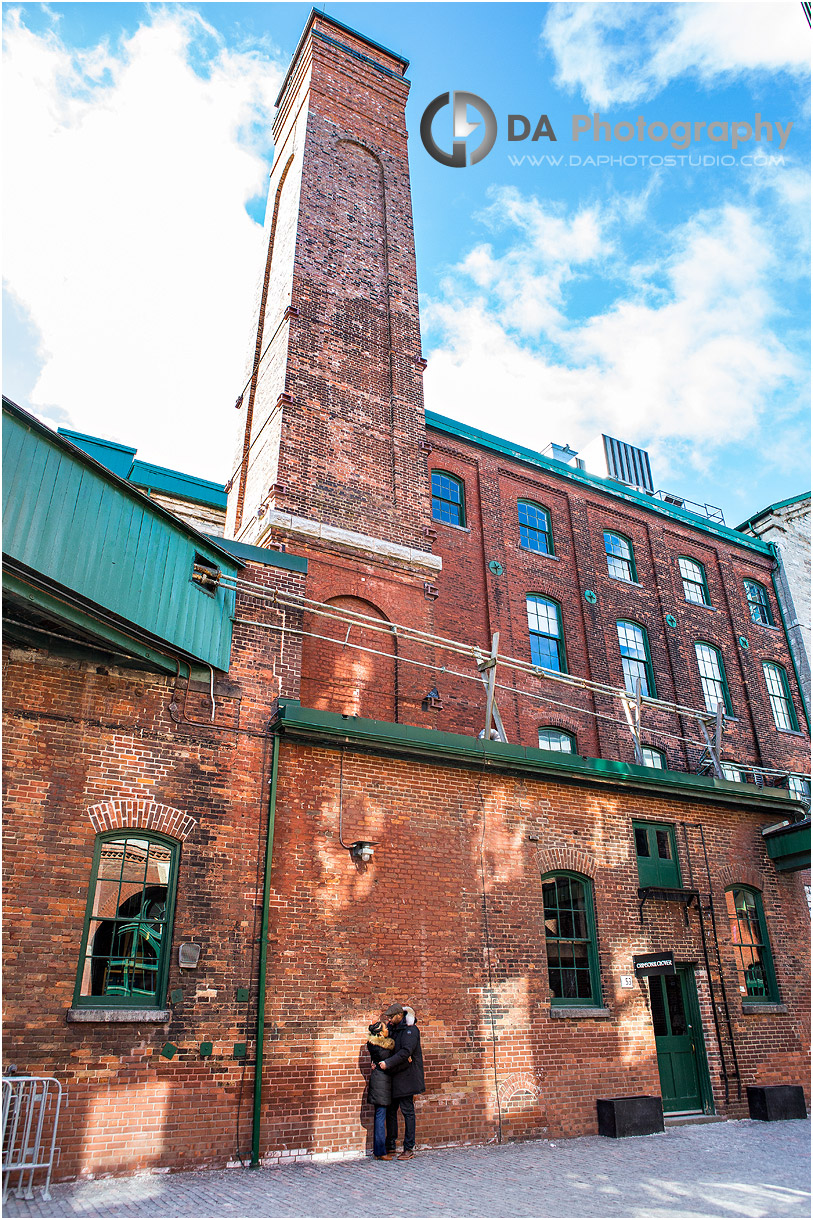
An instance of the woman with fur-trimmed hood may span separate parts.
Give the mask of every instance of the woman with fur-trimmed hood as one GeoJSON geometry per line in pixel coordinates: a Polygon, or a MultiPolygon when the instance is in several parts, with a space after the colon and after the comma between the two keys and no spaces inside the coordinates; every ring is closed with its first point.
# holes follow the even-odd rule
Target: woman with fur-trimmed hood
{"type": "Polygon", "coordinates": [[[392,1079],[386,1071],[376,1070],[379,1063],[387,1057],[394,1049],[394,1039],[388,1036],[388,1032],[382,1021],[379,1020],[368,1026],[369,1036],[366,1044],[372,1061],[372,1070],[367,1091],[367,1101],[375,1107],[374,1130],[374,1155],[377,1160],[385,1159],[386,1151],[386,1121],[387,1109],[392,1099],[392,1079]]]}

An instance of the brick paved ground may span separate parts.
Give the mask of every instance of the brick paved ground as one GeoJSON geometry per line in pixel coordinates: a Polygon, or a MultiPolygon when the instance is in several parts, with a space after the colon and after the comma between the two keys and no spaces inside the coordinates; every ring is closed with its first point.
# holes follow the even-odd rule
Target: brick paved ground
{"type": "Polygon", "coordinates": [[[364,1160],[251,1171],[235,1170],[145,1176],[54,1186],[50,1203],[9,1199],[4,1212],[9,1217],[424,1217],[701,1217],[786,1217],[810,1215],[810,1123],[797,1120],[767,1124],[743,1121],[670,1129],[661,1135],[618,1141],[596,1137],[427,1152],[406,1163],[364,1160]]]}

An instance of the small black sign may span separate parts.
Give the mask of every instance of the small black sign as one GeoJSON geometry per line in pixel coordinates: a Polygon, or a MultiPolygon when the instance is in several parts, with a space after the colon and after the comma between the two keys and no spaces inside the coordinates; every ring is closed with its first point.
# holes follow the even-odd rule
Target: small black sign
{"type": "Polygon", "coordinates": [[[663,952],[644,955],[633,955],[633,962],[636,978],[661,975],[671,975],[675,974],[674,956],[673,952],[663,952]]]}

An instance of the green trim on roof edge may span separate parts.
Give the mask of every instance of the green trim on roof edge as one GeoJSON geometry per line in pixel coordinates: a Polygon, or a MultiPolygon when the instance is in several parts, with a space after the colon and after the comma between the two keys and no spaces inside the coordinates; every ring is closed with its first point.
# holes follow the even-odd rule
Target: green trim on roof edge
{"type": "Polygon", "coordinates": [[[481,740],[473,737],[390,722],[383,722],[301,707],[296,700],[280,699],[270,727],[292,737],[319,742],[346,744],[373,751],[426,760],[438,759],[445,764],[466,766],[600,786],[637,789],[667,797],[741,806],[746,803],[762,814],[777,811],[785,818],[804,806],[782,789],[759,789],[752,785],[677,772],[637,766],[615,761],[562,754],[509,743],[481,740]]]}
{"type": "Polygon", "coordinates": [[[730,527],[717,525],[690,512],[676,507],[597,475],[572,468],[554,459],[547,458],[538,452],[427,410],[425,414],[427,428],[453,435],[483,448],[500,453],[558,476],[590,487],[613,497],[631,502],[656,514],[667,517],[698,530],[715,535],[735,544],[765,555],[770,554],[767,544],[747,536],[730,527]]]}
{"type": "Polygon", "coordinates": [[[739,531],[747,530],[755,520],[757,521],[778,509],[802,502],[811,498],[811,491],[788,498],[770,505],[752,515],[735,528],[739,531]]]}
{"type": "Polygon", "coordinates": [[[256,562],[273,567],[306,573],[308,569],[308,560],[304,557],[286,552],[279,552],[230,539],[211,535],[212,540],[239,559],[256,562]]]}

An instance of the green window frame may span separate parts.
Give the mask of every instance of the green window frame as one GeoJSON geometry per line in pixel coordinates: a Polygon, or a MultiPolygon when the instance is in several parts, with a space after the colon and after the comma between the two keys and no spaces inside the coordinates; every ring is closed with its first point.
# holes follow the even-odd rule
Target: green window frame
{"type": "Polygon", "coordinates": [[[77,1007],[163,1008],[165,1004],[180,851],[180,844],[169,836],[137,829],[122,829],[99,834],[95,844],[73,1004],[77,1007]]]}
{"type": "Polygon", "coordinates": [[[609,577],[631,583],[638,583],[633,547],[629,538],[613,531],[604,531],[604,545],[609,577]]]}
{"type": "Polygon", "coordinates": [[[620,619],[617,623],[617,631],[625,688],[629,694],[636,695],[636,680],[640,679],[642,696],[656,697],[656,691],[654,674],[646,629],[641,624],[620,619]]]}
{"type": "Polygon", "coordinates": [[[744,584],[750,617],[753,623],[768,626],[775,626],[766,587],[751,578],[744,580],[744,584]]]}
{"type": "Polygon", "coordinates": [[[528,594],[526,600],[531,658],[533,664],[541,668],[563,673],[567,672],[566,656],[563,638],[561,608],[557,602],[537,594],[528,594]]]}
{"type": "Polygon", "coordinates": [[[432,516],[434,520],[460,527],[465,527],[466,521],[464,484],[460,479],[446,471],[431,470],[432,516]]]}
{"type": "Polygon", "coordinates": [[[538,742],[539,748],[554,752],[571,753],[576,753],[576,739],[573,733],[552,726],[544,726],[539,728],[538,735],[538,742]]]}
{"type": "Polygon", "coordinates": [[[549,511],[537,503],[527,500],[518,500],[518,516],[520,540],[520,547],[538,553],[554,555],[551,525],[551,519],[549,511]]]}
{"type": "Polygon", "coordinates": [[[704,605],[711,605],[704,565],[698,561],[687,556],[680,556],[678,560],[679,570],[682,582],[685,600],[693,604],[704,605]]]}
{"type": "Polygon", "coordinates": [[[642,753],[644,761],[644,765],[657,769],[665,770],[668,769],[666,765],[666,756],[664,752],[653,747],[643,746],[642,753]]]}
{"type": "Polygon", "coordinates": [[[762,667],[775,726],[778,730],[799,732],[799,724],[792,698],[790,686],[786,670],[776,663],[768,661],[762,661],[762,667]]]}
{"type": "Polygon", "coordinates": [[[561,871],[542,876],[543,913],[552,1007],[600,1007],[602,1003],[592,884],[589,879],[576,873],[561,871]]]}
{"type": "Polygon", "coordinates": [[[726,891],[726,902],[730,925],[731,937],[739,988],[744,1004],[749,1001],[764,1002],[779,1002],[779,994],[761,896],[757,890],[743,886],[734,886],[726,891]]]}
{"type": "Polygon", "coordinates": [[[716,713],[718,703],[722,701],[726,714],[734,715],[721,650],[707,641],[695,642],[695,651],[705,708],[709,713],[716,713]]]}
{"type": "Polygon", "coordinates": [[[632,825],[633,831],[640,887],[681,888],[681,879],[674,827],[670,824],[644,821],[633,821],[632,825]]]}

